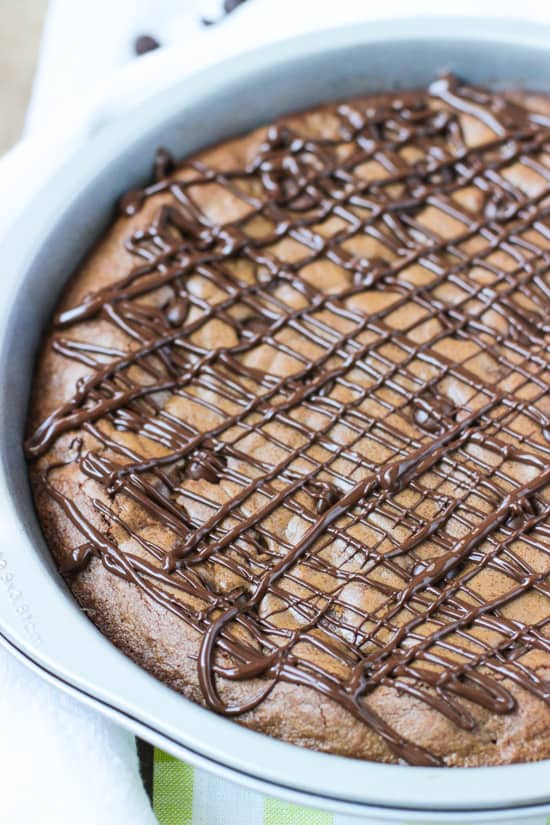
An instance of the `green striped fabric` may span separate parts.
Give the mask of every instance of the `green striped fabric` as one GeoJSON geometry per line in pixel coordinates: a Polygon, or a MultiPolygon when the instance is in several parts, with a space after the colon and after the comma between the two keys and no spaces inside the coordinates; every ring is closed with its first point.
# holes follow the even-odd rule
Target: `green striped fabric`
{"type": "Polygon", "coordinates": [[[266,797],[264,800],[263,813],[263,825],[333,825],[333,815],[315,810],[310,808],[306,808],[266,797]]]}
{"type": "Polygon", "coordinates": [[[193,825],[193,807],[194,769],[190,766],[165,753],[159,749],[155,749],[153,779],[153,805],[154,811],[161,825],[193,825]]]}
{"type": "Polygon", "coordinates": [[[334,825],[334,816],[330,814],[284,802],[268,797],[262,797],[249,791],[241,790],[223,780],[212,777],[209,785],[203,789],[205,798],[197,800],[198,791],[194,773],[201,775],[203,771],[199,771],[158,749],[155,749],[153,779],[153,808],[160,825],[234,825],[245,825],[241,813],[235,816],[235,806],[224,804],[227,800],[213,798],[218,791],[218,797],[223,797],[226,790],[232,795],[240,793],[251,798],[247,810],[250,825],[334,825]]]}
{"type": "MultiPolygon", "coordinates": [[[[368,821],[328,813],[287,803],[243,789],[223,779],[194,768],[155,748],[153,778],[153,808],[160,825],[362,825],[368,825],[368,821]]],[[[550,825],[550,818],[530,819],[530,825],[550,825]]],[[[505,825],[514,825],[511,818],[505,825]]]]}

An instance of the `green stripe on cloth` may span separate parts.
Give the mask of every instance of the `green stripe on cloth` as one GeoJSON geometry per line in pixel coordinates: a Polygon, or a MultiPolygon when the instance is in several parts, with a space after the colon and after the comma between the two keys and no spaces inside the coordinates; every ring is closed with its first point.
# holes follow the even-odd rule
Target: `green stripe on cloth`
{"type": "Polygon", "coordinates": [[[193,819],[193,799],[194,769],[188,765],[158,749],[155,749],[154,760],[153,785],[153,809],[160,825],[192,825],[193,819]]]}
{"type": "MultiPolygon", "coordinates": [[[[154,754],[153,781],[153,809],[160,825],[193,825],[194,768],[155,747],[154,754]]],[[[263,797],[263,818],[261,812],[261,807],[257,810],[258,821],[257,825],[333,825],[334,819],[332,814],[284,802],[268,797],[263,797]]],[[[232,822],[230,809],[226,813],[228,823],[232,822]]]]}
{"type": "Polygon", "coordinates": [[[328,813],[313,809],[306,808],[267,797],[264,800],[264,810],[263,825],[333,825],[333,815],[328,813]]]}
{"type": "MultiPolygon", "coordinates": [[[[155,747],[154,752],[153,779],[153,809],[160,825],[193,825],[193,800],[195,777],[193,768],[155,747]]],[[[334,816],[329,813],[284,802],[243,790],[243,794],[253,798],[253,802],[249,810],[248,800],[242,799],[247,811],[246,822],[261,825],[334,825],[334,816]]],[[[201,825],[242,825],[242,804],[240,817],[235,808],[235,785],[228,796],[226,781],[219,779],[203,785],[203,793],[207,794],[206,799],[197,799],[196,812],[201,825]],[[216,789],[216,782],[220,787],[216,789]]],[[[536,825],[550,825],[550,817],[545,820],[541,816],[536,825]]],[[[199,770],[197,774],[198,789],[200,788],[202,774],[199,770]]]]}

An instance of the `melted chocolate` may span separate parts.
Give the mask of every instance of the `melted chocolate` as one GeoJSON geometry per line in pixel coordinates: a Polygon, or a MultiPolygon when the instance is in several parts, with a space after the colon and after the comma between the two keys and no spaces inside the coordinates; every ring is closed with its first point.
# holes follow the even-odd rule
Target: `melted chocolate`
{"type": "Polygon", "coordinates": [[[383,687],[420,700],[465,730],[475,730],[475,705],[501,715],[515,710],[514,683],[548,703],[550,686],[522,656],[533,651],[549,654],[548,615],[533,622],[509,615],[508,608],[529,591],[548,599],[549,506],[548,325],[550,298],[550,171],[543,159],[550,143],[550,120],[504,98],[445,77],[424,92],[341,104],[330,111],[339,124],[339,139],[303,137],[284,125],[272,125],[250,166],[221,173],[194,159],[178,166],[164,150],[157,156],[154,184],[124,197],[121,211],[130,216],[161,191],[173,204],[160,206],[149,228],[132,236],[126,245],[138,262],[123,278],[57,314],[52,346],[57,353],[87,366],[72,395],[31,433],[25,448],[30,461],[48,455],[65,433],[79,432],[79,447],[65,459],[106,491],[88,504],[130,541],[123,550],[111,532],[102,532],[56,482],[55,466],[43,464],[42,485],[83,537],[64,572],[80,571],[94,557],[202,634],[197,673],[206,704],[220,713],[237,716],[261,704],[279,680],[309,687],[339,703],[362,722],[373,727],[398,758],[420,765],[440,765],[442,760],[397,732],[368,702],[373,690],[383,687]],[[193,193],[214,183],[248,207],[245,216],[218,226],[202,212],[193,193]],[[83,322],[96,319],[112,325],[133,343],[127,353],[84,341],[83,322]],[[161,547],[124,520],[124,502],[136,502],[168,537],[161,547]],[[327,260],[345,276],[337,290],[324,292],[303,275],[305,266],[327,260]],[[234,334],[235,343],[202,345],[197,337],[212,319],[234,334]],[[421,221],[428,208],[461,226],[450,240],[421,221]],[[252,356],[267,347],[275,357],[293,359],[285,374],[270,374],[252,356]],[[169,411],[161,399],[167,395],[204,410],[204,424],[169,411]],[[263,687],[241,702],[229,698],[228,686],[261,677],[263,687]],[[506,172],[516,164],[538,176],[539,186],[526,193],[506,172]],[[490,136],[472,147],[464,138],[464,116],[484,124],[490,136]],[[477,585],[485,574],[500,575],[499,595],[484,599],[477,585]],[[371,257],[350,251],[347,243],[359,237],[375,240],[379,251],[371,257]],[[281,260],[275,251],[282,238],[301,246],[299,260],[281,260]],[[116,436],[129,431],[150,443],[145,456],[116,436]],[[378,591],[377,602],[350,600],[350,588],[378,591]],[[395,297],[365,310],[354,301],[362,296],[395,297]],[[211,303],[188,286],[199,275],[208,285],[211,303]],[[234,588],[217,586],[213,570],[232,573],[234,588]],[[385,172],[369,181],[361,175],[362,165],[375,163],[385,172]],[[243,280],[235,263],[245,263],[255,275],[243,280]],[[172,290],[172,297],[157,308],[158,291],[172,290]],[[458,197],[469,191],[474,207],[458,197]],[[287,303],[288,290],[302,300],[287,303]]]}
{"type": "Polygon", "coordinates": [[[204,449],[200,449],[194,453],[189,463],[188,476],[195,481],[201,479],[214,484],[219,482],[224,466],[223,462],[220,457],[216,455],[210,450],[204,449]]]}
{"type": "Polygon", "coordinates": [[[453,404],[447,398],[438,398],[434,397],[424,398],[420,396],[413,401],[413,417],[416,424],[426,432],[435,433],[441,432],[447,426],[454,421],[456,410],[453,404]]]}

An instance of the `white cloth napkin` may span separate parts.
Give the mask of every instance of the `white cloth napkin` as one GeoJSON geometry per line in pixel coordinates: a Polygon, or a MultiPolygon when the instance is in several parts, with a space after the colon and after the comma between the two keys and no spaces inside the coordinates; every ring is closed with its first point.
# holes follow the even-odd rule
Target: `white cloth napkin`
{"type": "Polygon", "coordinates": [[[6,825],[111,825],[153,825],[156,821],[139,778],[135,742],[130,734],[48,684],[2,650],[0,656],[0,821],[6,825]]]}
{"type": "MultiPolygon", "coordinates": [[[[159,53],[141,58],[134,84],[120,100],[110,84],[132,59],[132,42],[138,34],[153,34],[164,46],[177,47],[180,71],[192,71],[221,58],[293,34],[362,19],[449,13],[517,16],[517,0],[461,0],[460,5],[452,0],[386,0],[375,8],[364,0],[250,0],[214,27],[203,27],[201,17],[218,18],[222,4],[216,0],[107,0],[51,0],[32,102],[28,115],[25,141],[0,163],[0,232],[18,209],[23,207],[40,181],[83,137],[95,118],[119,115],[121,108],[161,84],[172,63],[159,53]]],[[[133,736],[45,683],[0,649],[0,821],[14,825],[74,825],[152,825],[155,820],[140,781],[133,736]]],[[[205,825],[241,825],[259,810],[258,797],[200,773],[197,783],[195,822],[205,825]]],[[[522,0],[522,18],[550,19],[550,12],[537,0],[522,0]]]]}

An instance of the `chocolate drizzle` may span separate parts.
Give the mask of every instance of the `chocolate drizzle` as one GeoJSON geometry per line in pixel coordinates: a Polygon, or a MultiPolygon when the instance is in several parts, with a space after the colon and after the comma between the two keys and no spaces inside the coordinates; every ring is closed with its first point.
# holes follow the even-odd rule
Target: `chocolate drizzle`
{"type": "Polygon", "coordinates": [[[269,128],[248,167],[219,171],[198,159],[176,165],[166,151],[157,156],[154,184],[123,198],[122,213],[131,216],[160,193],[164,199],[148,229],[132,234],[126,246],[137,262],[122,278],[56,314],[51,346],[58,355],[84,366],[72,396],[40,423],[25,443],[29,461],[39,461],[41,484],[82,537],[63,572],[75,574],[95,558],[201,634],[197,668],[204,701],[217,712],[237,716],[260,705],[280,681],[308,687],[334,700],[381,736],[396,757],[418,765],[442,765],[442,755],[430,752],[394,729],[370,700],[379,687],[418,700],[468,731],[476,728],[476,707],[504,715],[516,709],[516,686],[549,703],[550,687],[524,654],[550,655],[548,608],[532,620],[517,607],[527,592],[548,600],[550,446],[548,410],[550,272],[550,119],[506,98],[444,77],[423,92],[355,101],[325,110],[337,132],[328,138],[282,123],[269,128]],[[213,186],[240,205],[239,215],[220,224],[210,218],[200,194],[213,186]],[[85,507],[64,493],[57,478],[69,466],[96,489],[85,507]],[[86,340],[84,322],[100,320],[129,341],[125,351],[86,340]],[[151,538],[125,514],[135,504],[156,526],[160,539],[151,538]],[[50,459],[76,431],[81,445],[60,465],[50,459]],[[485,595],[489,578],[499,578],[498,594],[485,595]],[[473,122],[477,140],[467,138],[473,122]]]}
{"type": "Polygon", "coordinates": [[[218,483],[224,467],[222,459],[212,451],[207,449],[200,449],[193,454],[189,462],[188,475],[191,479],[196,480],[202,479],[211,483],[218,483]]]}
{"type": "Polygon", "coordinates": [[[455,419],[456,410],[454,406],[448,399],[444,398],[431,397],[425,398],[419,395],[413,402],[413,414],[414,422],[426,432],[435,433],[440,432],[450,425],[455,419]]]}

